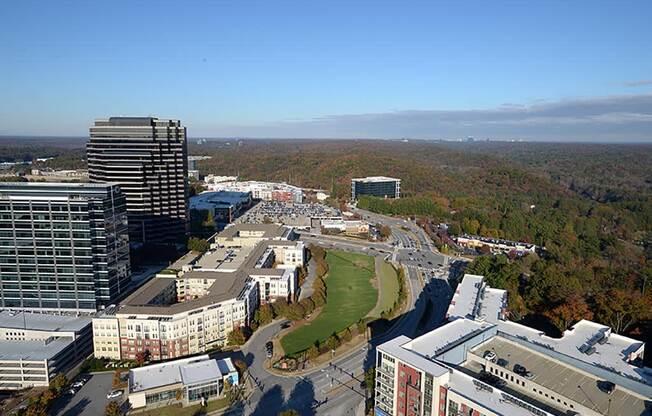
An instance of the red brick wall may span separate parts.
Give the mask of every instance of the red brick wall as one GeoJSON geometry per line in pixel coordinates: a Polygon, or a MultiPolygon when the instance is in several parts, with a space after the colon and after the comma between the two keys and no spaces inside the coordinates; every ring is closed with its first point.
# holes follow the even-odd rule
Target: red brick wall
{"type": "Polygon", "coordinates": [[[440,386],[439,399],[439,410],[438,412],[439,416],[444,416],[446,415],[446,411],[447,405],[446,407],[447,399],[447,390],[444,386],[440,386]]]}
{"type": "Polygon", "coordinates": [[[421,406],[421,375],[417,370],[404,364],[399,362],[398,365],[398,387],[396,391],[397,407],[398,412],[408,416],[417,416],[420,414],[421,406]],[[420,410],[417,412],[413,411],[415,407],[420,410]]]}

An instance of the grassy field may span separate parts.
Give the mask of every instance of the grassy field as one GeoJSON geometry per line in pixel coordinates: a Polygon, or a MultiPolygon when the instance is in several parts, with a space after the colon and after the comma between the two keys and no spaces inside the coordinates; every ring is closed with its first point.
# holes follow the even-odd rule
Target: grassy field
{"type": "Polygon", "coordinates": [[[322,341],[329,337],[333,332],[341,331],[366,316],[376,303],[378,293],[371,283],[371,279],[374,275],[374,259],[369,256],[332,250],[327,252],[327,260],[329,267],[329,271],[325,281],[327,288],[327,302],[318,317],[311,322],[294,330],[281,339],[281,343],[286,354],[291,355],[304,350],[313,345],[316,340],[322,341]]]}
{"type": "MultiPolygon", "coordinates": [[[[170,406],[163,407],[137,412],[139,411],[133,412],[134,415],[139,416],[192,416],[198,413],[201,408],[200,404],[187,407],[182,407],[179,405],[170,406]]],[[[208,412],[219,410],[228,406],[228,402],[227,398],[221,398],[216,400],[210,401],[204,409],[208,412]]]]}
{"type": "Polygon", "coordinates": [[[397,300],[398,298],[399,286],[397,273],[390,263],[379,259],[378,258],[376,272],[380,289],[380,299],[375,308],[368,315],[372,317],[380,317],[381,311],[389,311],[397,300]]]}

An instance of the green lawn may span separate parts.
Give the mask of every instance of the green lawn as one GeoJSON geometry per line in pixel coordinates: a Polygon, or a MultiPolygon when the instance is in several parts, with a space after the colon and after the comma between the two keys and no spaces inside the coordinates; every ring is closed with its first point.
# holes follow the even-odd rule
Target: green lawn
{"type": "MultiPolygon", "coordinates": [[[[182,407],[178,404],[171,406],[161,407],[143,411],[136,411],[132,413],[137,416],[194,416],[201,408],[200,404],[186,407],[182,407]]],[[[225,398],[220,398],[220,399],[209,401],[205,409],[208,412],[214,411],[225,408],[228,404],[228,400],[225,398]]]]}
{"type": "Polygon", "coordinates": [[[372,317],[380,317],[381,312],[390,310],[398,298],[399,286],[397,272],[391,264],[380,259],[377,264],[380,266],[376,268],[376,275],[378,276],[380,288],[380,301],[376,306],[368,315],[372,317]]]}
{"type": "Polygon", "coordinates": [[[310,323],[294,330],[282,338],[281,342],[286,355],[291,355],[304,350],[313,345],[316,340],[322,341],[326,339],[334,332],[338,332],[357,322],[368,314],[371,309],[375,306],[377,298],[377,291],[372,285],[370,280],[374,274],[374,259],[369,256],[330,250],[326,257],[329,267],[329,271],[325,281],[327,288],[327,302],[319,315],[310,323]]]}

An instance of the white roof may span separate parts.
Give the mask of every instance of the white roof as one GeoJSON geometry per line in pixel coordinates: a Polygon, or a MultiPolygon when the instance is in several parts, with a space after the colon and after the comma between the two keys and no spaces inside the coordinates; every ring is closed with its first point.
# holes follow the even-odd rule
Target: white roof
{"type": "Polygon", "coordinates": [[[412,340],[408,339],[403,347],[411,350],[426,357],[433,357],[448,349],[452,348],[456,345],[463,339],[470,336],[475,333],[480,333],[494,326],[488,323],[484,323],[468,319],[456,319],[456,320],[412,340]]]}
{"type": "Polygon", "coordinates": [[[357,178],[353,178],[352,181],[361,182],[385,182],[396,181],[400,181],[400,179],[382,176],[369,176],[371,177],[357,178]]]}
{"type": "Polygon", "coordinates": [[[209,381],[217,379],[221,379],[222,375],[216,360],[207,360],[181,366],[180,368],[182,381],[184,385],[190,385],[209,381]]]}
{"type": "Polygon", "coordinates": [[[76,332],[81,330],[92,323],[92,316],[75,316],[59,315],[16,311],[2,310],[0,313],[0,328],[7,328],[29,330],[34,330],[56,332],[76,332]]]}
{"type": "Polygon", "coordinates": [[[164,386],[180,383],[186,384],[186,379],[192,384],[192,380],[201,379],[206,382],[207,376],[210,372],[211,365],[214,365],[214,378],[221,378],[221,374],[214,360],[211,360],[208,355],[202,355],[200,356],[183,359],[131,369],[129,373],[129,384],[131,393],[147,390],[164,386]],[[214,364],[201,365],[212,361],[214,364]]]}
{"type": "Polygon", "coordinates": [[[464,317],[475,318],[475,308],[476,302],[484,281],[484,277],[479,275],[465,274],[462,281],[458,285],[455,292],[448,309],[447,315],[452,318],[459,317],[464,317]]]}

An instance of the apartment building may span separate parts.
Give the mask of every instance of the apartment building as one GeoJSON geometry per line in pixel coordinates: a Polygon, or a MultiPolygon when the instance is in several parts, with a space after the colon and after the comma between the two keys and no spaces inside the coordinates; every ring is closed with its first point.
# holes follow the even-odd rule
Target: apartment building
{"type": "Polygon", "coordinates": [[[304,248],[301,242],[281,239],[291,234],[283,227],[264,225],[243,225],[230,227],[212,238],[214,242],[206,253],[190,252],[156,276],[118,306],[93,319],[94,348],[95,356],[116,359],[134,359],[139,352],[149,351],[153,360],[171,359],[198,353],[226,344],[229,332],[241,326],[248,325],[259,304],[280,298],[291,299],[296,291],[297,268],[304,265],[304,248]]]}
{"type": "Polygon", "coordinates": [[[91,318],[87,316],[79,317],[4,310],[0,312],[0,390],[15,390],[33,387],[46,387],[57,374],[67,371],[91,352],[92,346],[91,318]]]}
{"type": "Polygon", "coordinates": [[[188,217],[187,152],[186,129],[179,120],[169,120],[150,117],[113,117],[96,120],[90,131],[90,139],[87,145],[87,156],[90,182],[103,182],[119,184],[126,197],[129,220],[129,234],[131,242],[166,244],[183,241],[186,233],[188,217]]]}
{"type": "Polygon", "coordinates": [[[539,331],[505,320],[501,313],[504,298],[496,292],[493,305],[477,305],[482,292],[490,289],[475,276],[466,275],[455,305],[449,311],[451,322],[413,340],[403,335],[378,346],[376,356],[375,415],[405,416],[512,415],[516,416],[579,415],[649,415],[652,392],[652,369],[641,366],[644,343],[613,333],[609,327],[585,320],[580,321],[558,338],[552,338],[539,331]]]}
{"type": "Polygon", "coordinates": [[[129,246],[125,197],[116,184],[50,183],[0,183],[0,293],[0,308],[51,311],[82,311],[91,312],[110,304],[126,289],[130,279],[129,246]]]}

